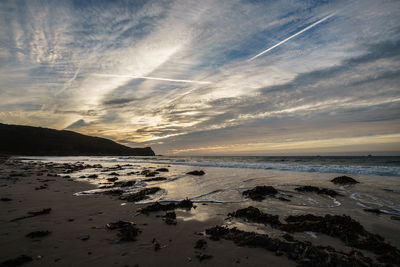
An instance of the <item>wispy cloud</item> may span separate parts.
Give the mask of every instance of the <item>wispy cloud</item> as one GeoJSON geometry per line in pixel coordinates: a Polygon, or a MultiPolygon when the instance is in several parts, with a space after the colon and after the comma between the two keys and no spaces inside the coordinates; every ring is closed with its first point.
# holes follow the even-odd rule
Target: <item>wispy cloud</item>
{"type": "Polygon", "coordinates": [[[292,35],[276,44],[269,48],[250,58],[248,61],[251,61],[261,56],[261,55],[265,54],[279,46],[283,44],[301,34],[311,29],[321,23],[336,15],[336,13],[333,13],[317,21],[298,32],[292,35]]]}
{"type": "Polygon", "coordinates": [[[249,144],[297,142],[395,134],[400,132],[398,124],[399,110],[400,33],[397,1],[358,0],[354,1],[245,1],[241,0],[217,1],[178,0],[163,2],[96,1],[96,6],[86,2],[72,1],[4,1],[0,3],[0,122],[37,125],[62,129],[68,127],[80,132],[106,137],[132,145],[151,145],[159,153],[166,154],[176,150],[194,153],[200,148],[237,146],[237,151],[255,149],[249,144]],[[254,60],[264,55],[269,60],[254,60]]]}

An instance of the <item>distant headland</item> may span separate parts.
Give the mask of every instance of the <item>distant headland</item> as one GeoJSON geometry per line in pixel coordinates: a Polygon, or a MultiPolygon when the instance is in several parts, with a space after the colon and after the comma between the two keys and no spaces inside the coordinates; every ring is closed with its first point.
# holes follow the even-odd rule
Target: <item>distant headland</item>
{"type": "Polygon", "coordinates": [[[154,156],[155,154],[151,147],[137,148],[133,148],[122,145],[108,139],[97,137],[89,136],[66,130],[60,130],[38,127],[2,124],[0,122],[0,154],[35,156],[96,156],[107,155],[112,156],[116,155],[131,156],[154,156]]]}

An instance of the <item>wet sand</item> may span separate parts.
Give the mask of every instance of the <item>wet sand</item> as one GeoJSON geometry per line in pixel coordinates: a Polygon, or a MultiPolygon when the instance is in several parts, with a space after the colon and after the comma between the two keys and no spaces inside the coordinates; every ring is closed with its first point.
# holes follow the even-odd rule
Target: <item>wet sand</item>
{"type": "Polygon", "coordinates": [[[218,216],[211,216],[203,220],[185,220],[185,214],[197,212],[210,212],[209,205],[198,205],[197,209],[191,211],[177,210],[177,225],[167,225],[159,216],[166,212],[152,213],[148,216],[137,213],[137,209],[144,206],[135,204],[121,205],[122,201],[112,196],[103,195],[73,196],[74,193],[95,188],[95,186],[87,183],[77,182],[60,174],[66,170],[52,165],[27,163],[12,159],[0,163],[0,211],[0,249],[0,265],[4,267],[7,261],[25,255],[33,259],[23,264],[27,266],[266,266],[296,266],[295,262],[264,249],[237,246],[233,242],[226,240],[213,241],[204,235],[204,229],[223,224],[229,207],[224,207],[218,216]],[[120,220],[134,222],[141,231],[134,242],[119,242],[118,231],[107,229],[106,224],[120,220]],[[49,235],[33,238],[25,236],[35,231],[50,231],[49,235]],[[49,214],[27,217],[28,212],[38,212],[51,207],[49,214]],[[203,249],[195,249],[195,244],[200,239],[204,239],[207,243],[203,249]],[[197,256],[202,254],[212,256],[201,261],[197,256]],[[23,216],[28,218],[12,221],[23,216]],[[156,244],[159,244],[159,249],[155,250],[156,244]]]}

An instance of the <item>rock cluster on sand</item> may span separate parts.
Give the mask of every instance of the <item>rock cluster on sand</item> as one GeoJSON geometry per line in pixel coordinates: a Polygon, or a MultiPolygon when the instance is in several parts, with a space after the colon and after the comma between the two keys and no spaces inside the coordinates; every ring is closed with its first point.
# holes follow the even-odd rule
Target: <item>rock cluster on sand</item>
{"type": "Polygon", "coordinates": [[[333,197],[337,196],[341,196],[341,194],[340,194],[334,190],[330,189],[317,187],[313,186],[303,186],[295,188],[296,191],[303,192],[314,192],[314,193],[327,195],[333,197]]]}
{"type": "Polygon", "coordinates": [[[199,170],[193,170],[195,171],[191,171],[186,173],[187,175],[191,175],[200,176],[205,175],[205,172],[203,170],[197,171],[199,170]]]}
{"type": "Polygon", "coordinates": [[[400,265],[400,250],[393,246],[385,242],[383,237],[366,231],[362,225],[350,217],[345,215],[332,215],[318,216],[310,214],[292,216],[288,216],[285,220],[289,223],[284,224],[279,221],[278,215],[273,215],[261,212],[258,208],[250,207],[238,210],[228,214],[228,216],[244,218],[250,221],[267,224],[279,230],[291,233],[298,232],[311,232],[322,233],[340,239],[348,246],[368,250],[378,255],[378,260],[383,263],[390,264],[400,265]]]}
{"type": "Polygon", "coordinates": [[[267,224],[274,226],[278,226],[282,224],[279,220],[279,216],[275,215],[271,215],[266,213],[262,213],[259,209],[251,206],[249,206],[249,207],[241,209],[238,210],[228,214],[228,216],[233,217],[238,217],[248,219],[248,220],[260,223],[267,224]]]}
{"type": "Polygon", "coordinates": [[[189,199],[185,199],[177,203],[172,203],[162,204],[158,202],[156,202],[143,208],[138,209],[138,212],[145,213],[145,214],[150,212],[165,211],[172,210],[180,208],[187,209],[191,209],[193,206],[193,202],[189,199]]]}
{"type": "Polygon", "coordinates": [[[120,199],[123,200],[131,202],[135,202],[140,201],[147,198],[147,195],[153,194],[162,189],[158,187],[153,187],[151,188],[147,188],[143,189],[138,192],[129,194],[130,195],[121,196],[120,199]]]}
{"type": "Polygon", "coordinates": [[[330,181],[336,184],[343,184],[341,185],[348,184],[354,184],[359,183],[359,182],[352,178],[347,176],[338,176],[340,177],[336,177],[330,181]]]}
{"type": "Polygon", "coordinates": [[[248,190],[244,191],[242,194],[245,196],[247,196],[253,200],[260,201],[265,199],[265,196],[275,196],[278,192],[274,187],[270,186],[256,186],[255,188],[248,190]]]}
{"type": "Polygon", "coordinates": [[[140,232],[141,232],[139,228],[136,227],[135,223],[120,220],[120,221],[114,223],[110,223],[106,225],[107,228],[111,230],[118,230],[119,234],[118,235],[120,239],[120,241],[136,241],[136,238],[140,232]]]}
{"type": "Polygon", "coordinates": [[[222,239],[231,240],[236,244],[240,246],[259,247],[273,252],[277,255],[285,255],[290,259],[296,261],[301,266],[372,266],[372,260],[356,250],[349,253],[338,252],[332,247],[315,246],[308,242],[304,242],[295,240],[291,241],[283,241],[277,238],[272,238],[265,234],[260,234],[253,232],[248,232],[239,230],[236,228],[231,228],[220,226],[216,226],[205,230],[207,235],[209,235],[211,240],[217,240],[222,239]]]}

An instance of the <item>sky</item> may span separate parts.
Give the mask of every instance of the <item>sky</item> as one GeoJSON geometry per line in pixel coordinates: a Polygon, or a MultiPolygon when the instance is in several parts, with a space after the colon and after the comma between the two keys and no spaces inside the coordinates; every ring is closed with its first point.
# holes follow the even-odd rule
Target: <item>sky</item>
{"type": "Polygon", "coordinates": [[[400,155],[400,15],[400,4],[399,0],[306,1],[210,0],[142,1],[37,1],[1,0],[0,5],[0,122],[70,130],[89,135],[104,137],[132,147],[151,146],[157,154],[172,155],[259,155],[358,154],[400,155]]]}

